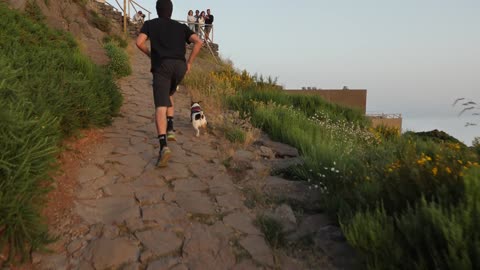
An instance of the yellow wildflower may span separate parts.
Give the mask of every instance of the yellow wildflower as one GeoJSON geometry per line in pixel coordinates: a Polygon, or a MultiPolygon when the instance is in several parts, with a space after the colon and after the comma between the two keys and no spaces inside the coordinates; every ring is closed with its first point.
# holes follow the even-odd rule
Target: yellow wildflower
{"type": "Polygon", "coordinates": [[[452,170],[448,167],[445,168],[445,169],[448,174],[451,174],[452,172],[452,170]]]}
{"type": "Polygon", "coordinates": [[[436,176],[438,172],[438,168],[436,167],[435,166],[432,170],[432,174],[435,176],[436,176]]]}

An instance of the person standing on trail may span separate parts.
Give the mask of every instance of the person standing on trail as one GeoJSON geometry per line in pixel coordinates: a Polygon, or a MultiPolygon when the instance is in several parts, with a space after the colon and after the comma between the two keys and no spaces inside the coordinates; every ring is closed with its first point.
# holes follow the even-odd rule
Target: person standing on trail
{"type": "Polygon", "coordinates": [[[201,48],[203,43],[199,38],[188,26],[175,21],[171,19],[173,8],[172,0],[158,0],[156,3],[156,8],[159,18],[149,20],[145,22],[136,41],[137,47],[144,53],[151,58],[151,71],[153,75],[153,93],[155,108],[155,120],[160,146],[159,156],[157,162],[157,166],[163,167],[167,166],[171,152],[167,145],[167,140],[172,141],[176,140],[173,126],[174,108],[174,101],[173,96],[179,83],[181,82],[185,74],[190,70],[193,63],[201,48]],[[185,58],[186,50],[185,43],[194,43],[194,47],[187,62],[185,58]],[[150,39],[150,44],[151,50],[146,46],[147,39],[150,39]]]}
{"type": "Polygon", "coordinates": [[[188,13],[187,17],[187,21],[189,28],[193,31],[195,31],[195,26],[196,20],[197,20],[193,14],[193,12],[191,9],[188,13]]]}
{"type": "Polygon", "coordinates": [[[212,15],[210,9],[207,9],[207,14],[205,18],[205,41],[208,41],[209,39],[209,35],[212,29],[212,27],[214,20],[214,15],[212,15]]]}
{"type": "Polygon", "coordinates": [[[202,11],[199,16],[198,20],[198,24],[199,30],[198,34],[201,40],[202,39],[204,38],[204,34],[205,18],[205,11],[202,11]]]}
{"type": "Polygon", "coordinates": [[[195,31],[198,35],[199,33],[199,27],[198,23],[199,23],[200,12],[201,11],[197,10],[196,9],[195,14],[194,16],[196,20],[195,31]]]}

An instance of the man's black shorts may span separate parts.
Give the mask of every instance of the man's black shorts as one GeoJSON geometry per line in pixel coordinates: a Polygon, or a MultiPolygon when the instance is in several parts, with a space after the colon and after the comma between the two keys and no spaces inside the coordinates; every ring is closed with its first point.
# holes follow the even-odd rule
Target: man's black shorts
{"type": "Polygon", "coordinates": [[[174,94],[178,85],[182,80],[186,72],[186,65],[185,61],[181,60],[173,59],[163,59],[161,65],[161,66],[152,70],[153,76],[153,91],[155,107],[171,107],[170,96],[174,94]]]}

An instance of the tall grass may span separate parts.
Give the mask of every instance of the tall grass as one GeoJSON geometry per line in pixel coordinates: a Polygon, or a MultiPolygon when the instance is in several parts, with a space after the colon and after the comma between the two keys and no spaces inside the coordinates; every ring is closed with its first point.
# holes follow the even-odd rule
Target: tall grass
{"type": "Polygon", "coordinates": [[[86,57],[81,54],[74,39],[68,33],[50,29],[39,21],[34,21],[0,3],[0,70],[0,251],[8,250],[9,258],[27,258],[31,251],[41,248],[50,241],[44,221],[40,214],[45,201],[45,195],[49,191],[51,180],[49,176],[55,166],[55,157],[58,152],[61,139],[74,133],[79,129],[94,126],[108,125],[121,104],[122,98],[108,70],[97,66],[86,57]]]}
{"type": "Polygon", "coordinates": [[[118,78],[123,77],[130,75],[132,71],[128,55],[124,49],[115,41],[112,40],[104,45],[107,54],[110,59],[110,61],[107,67],[111,71],[114,76],[118,78]]]}

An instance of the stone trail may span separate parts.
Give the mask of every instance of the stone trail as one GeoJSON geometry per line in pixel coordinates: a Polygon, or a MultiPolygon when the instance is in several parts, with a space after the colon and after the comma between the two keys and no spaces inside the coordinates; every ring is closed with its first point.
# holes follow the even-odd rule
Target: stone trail
{"type": "Polygon", "coordinates": [[[34,265],[36,269],[182,269],[269,269],[277,266],[272,252],[260,231],[253,224],[254,214],[243,205],[244,197],[235,185],[223,165],[218,164],[220,143],[217,137],[203,133],[199,138],[195,137],[189,119],[190,98],[183,88],[176,95],[175,125],[178,142],[169,142],[173,154],[168,168],[155,168],[158,151],[158,143],[153,120],[153,104],[151,90],[151,76],[149,72],[149,59],[136,52],[132,58],[133,74],[119,82],[124,96],[124,105],[111,126],[104,129],[105,140],[97,146],[93,155],[82,161],[78,176],[78,187],[75,193],[75,203],[73,211],[79,218],[70,224],[67,232],[60,232],[64,250],[56,254],[34,254],[34,265]]]}

